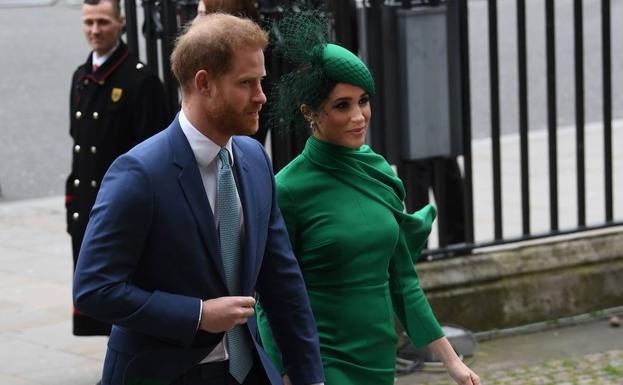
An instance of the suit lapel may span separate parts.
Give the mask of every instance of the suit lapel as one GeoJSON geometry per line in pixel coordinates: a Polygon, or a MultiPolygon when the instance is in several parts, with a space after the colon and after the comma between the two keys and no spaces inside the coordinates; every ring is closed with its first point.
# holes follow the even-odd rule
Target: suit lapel
{"type": "Polygon", "coordinates": [[[253,176],[250,170],[243,150],[234,136],[233,141],[233,152],[235,160],[234,164],[237,175],[237,186],[243,210],[245,237],[244,235],[243,254],[243,275],[243,295],[251,293],[254,274],[257,267],[257,261],[256,250],[254,246],[257,242],[256,238],[257,220],[257,216],[256,199],[253,187],[253,176]]]}
{"type": "Polygon", "coordinates": [[[226,283],[224,270],[219,250],[219,245],[213,212],[206,194],[198,167],[190,146],[176,118],[172,125],[170,134],[172,149],[174,156],[173,162],[181,169],[178,175],[178,181],[199,228],[201,236],[208,251],[208,254],[220,276],[223,283],[226,283]]]}

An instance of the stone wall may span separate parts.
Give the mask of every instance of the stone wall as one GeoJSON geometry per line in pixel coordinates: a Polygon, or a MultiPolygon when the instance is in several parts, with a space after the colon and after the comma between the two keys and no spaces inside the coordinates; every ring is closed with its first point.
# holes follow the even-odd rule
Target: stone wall
{"type": "Polygon", "coordinates": [[[512,246],[505,246],[504,250],[478,251],[472,256],[418,264],[417,269],[422,285],[440,322],[457,324],[474,331],[480,331],[505,328],[551,320],[623,305],[623,228],[619,227],[536,242],[532,241],[512,246]]]}

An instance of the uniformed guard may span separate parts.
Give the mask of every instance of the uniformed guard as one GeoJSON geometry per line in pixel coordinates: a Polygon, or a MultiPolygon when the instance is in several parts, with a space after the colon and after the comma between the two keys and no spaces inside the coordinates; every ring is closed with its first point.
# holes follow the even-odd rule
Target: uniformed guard
{"type": "MultiPolygon", "coordinates": [[[[120,38],[125,22],[120,10],[119,0],[84,0],[82,8],[83,31],[88,42],[93,50],[83,65],[79,66],[73,75],[70,100],[70,134],[74,142],[72,150],[73,155],[72,168],[66,184],[67,230],[72,237],[73,255],[75,267],[86,226],[103,176],[114,159],[138,143],[165,127],[170,117],[167,112],[164,89],[158,77],[134,56],[120,38]]],[[[78,335],[109,335],[110,325],[100,322],[80,313],[79,309],[74,309],[73,321],[73,334],[78,335]]]]}

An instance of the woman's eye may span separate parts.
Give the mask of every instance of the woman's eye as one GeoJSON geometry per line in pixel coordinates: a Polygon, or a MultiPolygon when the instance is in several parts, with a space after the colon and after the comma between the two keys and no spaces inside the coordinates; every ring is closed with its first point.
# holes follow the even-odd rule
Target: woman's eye
{"type": "Polygon", "coordinates": [[[369,97],[364,97],[359,100],[359,105],[367,105],[369,103],[370,99],[369,97]]]}
{"type": "Polygon", "coordinates": [[[337,104],[333,107],[339,110],[345,110],[349,108],[349,103],[347,102],[341,102],[337,104]]]}

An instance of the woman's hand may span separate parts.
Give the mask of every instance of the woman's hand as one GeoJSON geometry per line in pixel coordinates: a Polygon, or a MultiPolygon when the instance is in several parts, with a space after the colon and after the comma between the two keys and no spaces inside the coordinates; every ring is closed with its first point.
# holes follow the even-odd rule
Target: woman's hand
{"type": "Polygon", "coordinates": [[[462,361],[458,361],[446,367],[448,373],[453,380],[459,385],[479,385],[481,384],[479,376],[466,366],[462,361]]]}
{"type": "Polygon", "coordinates": [[[477,375],[463,363],[454,350],[446,337],[442,337],[430,343],[428,346],[435,356],[439,358],[443,363],[450,377],[459,385],[482,385],[479,376],[477,375]]]}

